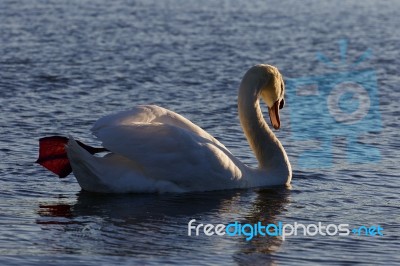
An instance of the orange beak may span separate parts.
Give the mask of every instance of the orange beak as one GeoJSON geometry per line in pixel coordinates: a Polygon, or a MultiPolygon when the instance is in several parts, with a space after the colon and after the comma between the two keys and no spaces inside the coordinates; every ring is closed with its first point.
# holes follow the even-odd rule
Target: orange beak
{"type": "Polygon", "coordinates": [[[276,101],[272,107],[273,108],[269,108],[268,106],[269,114],[272,126],[276,129],[279,129],[280,127],[279,109],[280,101],[276,101]]]}

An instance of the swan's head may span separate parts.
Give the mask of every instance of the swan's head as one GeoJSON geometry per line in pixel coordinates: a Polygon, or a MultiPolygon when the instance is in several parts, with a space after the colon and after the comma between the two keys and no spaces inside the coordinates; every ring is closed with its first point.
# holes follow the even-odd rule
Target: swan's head
{"type": "Polygon", "coordinates": [[[284,96],[285,88],[282,76],[276,67],[269,65],[260,64],[252,67],[247,73],[254,82],[256,82],[255,86],[258,87],[257,94],[258,92],[258,97],[261,97],[268,107],[270,119],[272,125],[275,129],[279,129],[280,127],[279,109],[282,109],[285,103],[284,96]]]}

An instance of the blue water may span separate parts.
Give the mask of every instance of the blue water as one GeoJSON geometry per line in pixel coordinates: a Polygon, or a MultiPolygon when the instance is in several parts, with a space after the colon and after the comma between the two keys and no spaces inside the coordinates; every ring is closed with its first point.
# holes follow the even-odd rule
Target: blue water
{"type": "Polygon", "coordinates": [[[399,147],[400,54],[398,50],[400,39],[399,1],[243,1],[179,1],[24,1],[2,0],[0,7],[0,265],[69,265],[166,264],[288,264],[299,265],[324,264],[372,264],[393,265],[400,262],[399,147]],[[275,132],[284,146],[292,163],[294,174],[291,189],[252,189],[201,193],[150,195],[99,195],[81,192],[73,176],[61,180],[34,163],[38,153],[38,138],[49,135],[71,135],[89,144],[99,144],[89,133],[90,126],[101,116],[140,104],[156,104],[180,113],[211,133],[243,161],[252,165],[257,164],[242,133],[237,116],[237,90],[241,77],[249,67],[259,62],[278,66],[287,81],[287,106],[281,113],[282,130],[275,132]],[[257,237],[248,242],[245,237],[187,236],[187,223],[192,219],[205,223],[229,223],[236,220],[245,223],[319,223],[348,224],[352,227],[379,225],[384,228],[384,236],[327,236],[257,237]],[[343,94],[346,99],[329,109],[327,92],[303,97],[293,84],[305,79],[312,83],[306,92],[350,82],[361,82],[369,93],[371,112],[351,125],[333,119],[339,109],[345,114],[352,113],[363,104],[362,99],[343,94]]]}

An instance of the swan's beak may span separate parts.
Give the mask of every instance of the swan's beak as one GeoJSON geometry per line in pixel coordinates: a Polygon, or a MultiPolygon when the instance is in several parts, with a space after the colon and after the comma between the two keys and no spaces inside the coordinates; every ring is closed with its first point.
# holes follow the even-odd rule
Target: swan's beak
{"type": "Polygon", "coordinates": [[[272,126],[276,129],[279,129],[280,127],[280,123],[279,112],[280,100],[276,101],[272,107],[273,108],[269,108],[268,106],[269,114],[272,126]]]}

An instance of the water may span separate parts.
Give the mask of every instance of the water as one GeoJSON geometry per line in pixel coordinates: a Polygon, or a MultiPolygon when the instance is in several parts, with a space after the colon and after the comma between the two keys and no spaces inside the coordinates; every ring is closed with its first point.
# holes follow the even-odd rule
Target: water
{"type": "MultiPolygon", "coordinates": [[[[398,12],[400,5],[398,1],[252,1],[112,1],[5,1],[0,2],[0,188],[0,265],[137,264],[141,263],[230,264],[386,264],[399,263],[399,171],[400,147],[398,130],[400,93],[398,88],[400,68],[398,45],[400,40],[398,12]],[[285,147],[294,168],[292,189],[254,189],[201,193],[153,195],[96,195],[81,192],[73,176],[61,181],[34,163],[37,158],[37,138],[54,134],[71,135],[90,144],[99,144],[89,133],[90,126],[101,116],[140,104],[157,104],[182,114],[214,135],[245,163],[257,165],[239,126],[236,108],[237,89],[242,75],[254,63],[267,63],[279,66],[286,79],[320,75],[341,69],[330,69],[315,56],[319,52],[334,60],[340,60],[339,40],[348,40],[347,58],[354,60],[369,48],[374,56],[363,61],[359,67],[373,70],[376,75],[381,126],[377,132],[353,132],[360,142],[374,146],[380,153],[380,161],[351,164],[345,159],[349,147],[345,137],[335,137],[331,153],[332,165],[323,169],[318,163],[323,159],[314,152],[305,157],[300,152],[316,146],[313,137],[320,128],[310,128],[302,133],[305,141],[295,140],[296,108],[301,111],[296,102],[282,112],[282,129],[276,133],[285,147]],[[247,242],[244,237],[187,237],[187,224],[191,218],[204,223],[254,222],[273,223],[347,223],[353,226],[380,224],[384,229],[384,236],[323,236],[271,237],[259,237],[247,242]],[[317,161],[316,168],[305,168],[301,161],[317,161]]],[[[288,92],[288,102],[296,97],[288,92]]],[[[326,140],[323,134],[318,141],[326,140]]]]}

